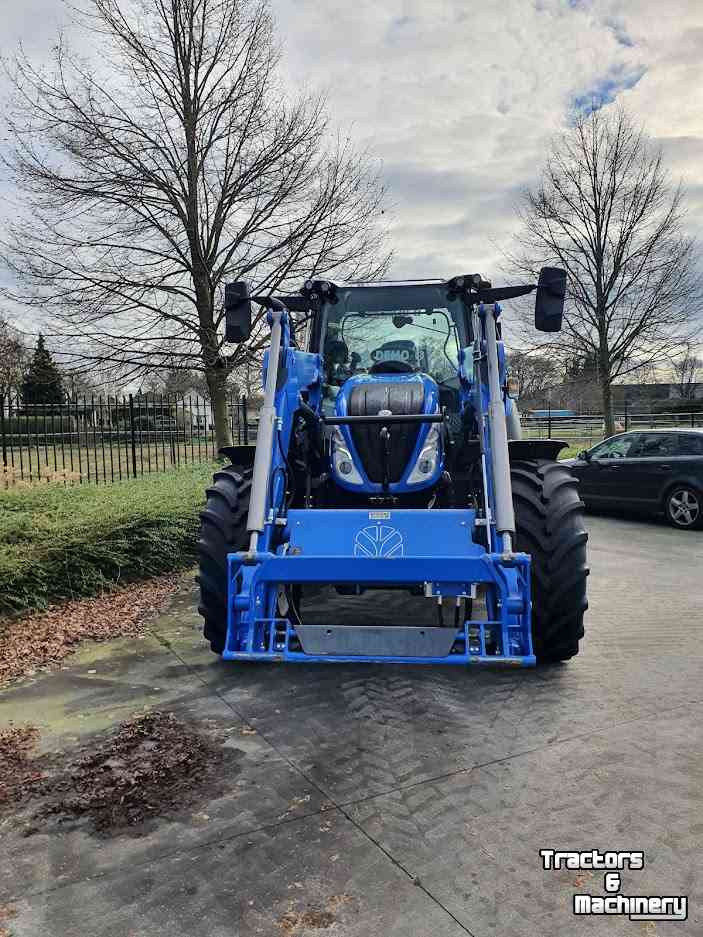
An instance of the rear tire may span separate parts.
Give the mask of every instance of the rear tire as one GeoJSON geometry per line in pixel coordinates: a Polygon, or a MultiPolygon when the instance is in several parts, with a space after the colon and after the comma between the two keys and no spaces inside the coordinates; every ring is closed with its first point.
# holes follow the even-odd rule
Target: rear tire
{"type": "Polygon", "coordinates": [[[666,518],[670,525],[678,529],[700,529],[703,524],[703,497],[698,490],[689,485],[681,484],[675,486],[666,494],[664,507],[666,518]]]}
{"type": "Polygon", "coordinates": [[[516,549],[532,556],[532,630],[534,651],[539,664],[566,660],[578,654],[580,639],[584,636],[583,617],[587,607],[586,582],[588,571],[586,560],[586,544],[588,537],[584,524],[584,507],[578,496],[577,480],[568,468],[555,461],[514,462],[511,471],[516,522],[516,549]]]}
{"type": "Polygon", "coordinates": [[[227,631],[227,596],[228,592],[227,559],[228,553],[244,550],[248,547],[247,521],[251,491],[252,470],[247,469],[240,472],[232,465],[214,473],[213,485],[207,489],[206,505],[200,516],[201,521],[200,538],[198,542],[200,599],[198,610],[204,619],[203,635],[209,640],[212,651],[221,655],[224,649],[227,631]]]}

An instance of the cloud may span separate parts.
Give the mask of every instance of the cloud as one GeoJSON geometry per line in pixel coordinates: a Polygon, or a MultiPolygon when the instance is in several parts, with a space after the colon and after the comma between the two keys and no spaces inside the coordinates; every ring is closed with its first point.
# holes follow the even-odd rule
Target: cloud
{"type": "MultiPolygon", "coordinates": [[[[567,127],[575,108],[626,101],[637,117],[650,124],[653,104],[657,109],[655,136],[670,140],[664,151],[674,173],[694,168],[691,160],[678,156],[678,119],[691,140],[703,139],[703,110],[698,85],[686,70],[699,68],[694,50],[703,48],[697,33],[703,26],[703,6],[673,0],[661,28],[661,5],[653,0],[537,0],[504,0],[498,13],[493,2],[467,4],[461,0],[391,0],[383,4],[361,0],[352,5],[336,0],[320,4],[307,0],[280,0],[275,6],[286,45],[286,68],[291,81],[326,85],[334,118],[381,158],[394,210],[395,276],[413,276],[413,263],[426,274],[441,276],[481,265],[498,279],[501,245],[508,242],[515,225],[513,207],[520,191],[536,182],[552,135],[567,127]],[[429,259],[438,266],[428,271],[429,259]]],[[[698,193],[691,187],[690,220],[699,216],[698,193]]]]}
{"type": "Polygon", "coordinates": [[[616,17],[605,17],[603,22],[606,27],[612,30],[614,36],[619,44],[627,48],[632,48],[635,44],[634,40],[629,35],[621,20],[616,17]]]}
{"type": "MultiPolygon", "coordinates": [[[[380,160],[390,195],[395,276],[442,276],[477,270],[500,282],[501,245],[507,244],[515,227],[514,206],[521,190],[536,183],[552,135],[567,127],[575,107],[583,107],[596,97],[604,107],[622,100],[662,146],[668,168],[687,182],[689,228],[697,234],[703,222],[703,84],[699,78],[703,46],[703,4],[695,0],[605,0],[445,0],[271,0],[284,49],[284,79],[292,86],[325,89],[333,121],[380,160]]],[[[47,54],[61,16],[60,0],[24,0],[3,10],[6,47],[22,37],[35,55],[47,54]]]]}

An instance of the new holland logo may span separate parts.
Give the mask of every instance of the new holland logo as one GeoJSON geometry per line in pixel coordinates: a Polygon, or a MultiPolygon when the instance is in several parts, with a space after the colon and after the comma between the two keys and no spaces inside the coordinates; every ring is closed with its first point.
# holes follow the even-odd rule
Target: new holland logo
{"type": "Polygon", "coordinates": [[[387,558],[404,556],[404,544],[402,534],[393,527],[382,525],[364,527],[356,535],[354,545],[354,557],[382,557],[387,558]]]}

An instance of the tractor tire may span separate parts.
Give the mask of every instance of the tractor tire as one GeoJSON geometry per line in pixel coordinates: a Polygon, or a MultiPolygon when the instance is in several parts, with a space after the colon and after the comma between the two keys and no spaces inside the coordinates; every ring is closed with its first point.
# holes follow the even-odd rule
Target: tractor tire
{"type": "Polygon", "coordinates": [[[204,510],[200,513],[199,572],[197,579],[200,586],[200,601],[198,610],[204,619],[203,633],[215,653],[222,654],[225,646],[227,627],[227,596],[228,592],[227,561],[228,553],[246,549],[248,545],[247,521],[251,489],[252,470],[248,469],[240,471],[232,465],[214,473],[213,485],[207,489],[207,498],[204,510]]]}
{"type": "Polygon", "coordinates": [[[568,468],[555,461],[516,461],[511,467],[513,497],[516,519],[516,549],[532,556],[532,625],[533,645],[538,664],[568,660],[578,653],[580,639],[584,636],[583,615],[588,606],[586,594],[587,563],[586,544],[588,537],[584,524],[584,506],[578,497],[577,480],[568,468]]]}

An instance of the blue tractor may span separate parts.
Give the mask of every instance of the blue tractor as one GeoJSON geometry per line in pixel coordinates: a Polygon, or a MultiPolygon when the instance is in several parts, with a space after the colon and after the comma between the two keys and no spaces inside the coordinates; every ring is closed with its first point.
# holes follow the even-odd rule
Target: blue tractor
{"type": "Polygon", "coordinates": [[[504,662],[515,666],[565,660],[578,653],[586,606],[586,531],[574,476],[555,459],[564,444],[554,440],[521,440],[519,416],[508,390],[499,303],[536,290],[535,325],[544,332],[560,330],[567,277],[562,269],[542,268],[537,285],[494,288],[479,275],[410,282],[306,282],[298,295],[283,297],[253,297],[244,281],[226,286],[226,340],[243,343],[250,336],[254,301],[266,307],[272,338],[263,363],[264,394],[256,446],[222,450],[232,464],[216,472],[201,519],[199,576],[204,633],[214,651],[227,660],[356,661],[461,664],[504,662]],[[387,596],[403,592],[414,611],[387,618],[387,596]],[[337,598],[321,618],[319,596],[325,588],[337,598]]]}

